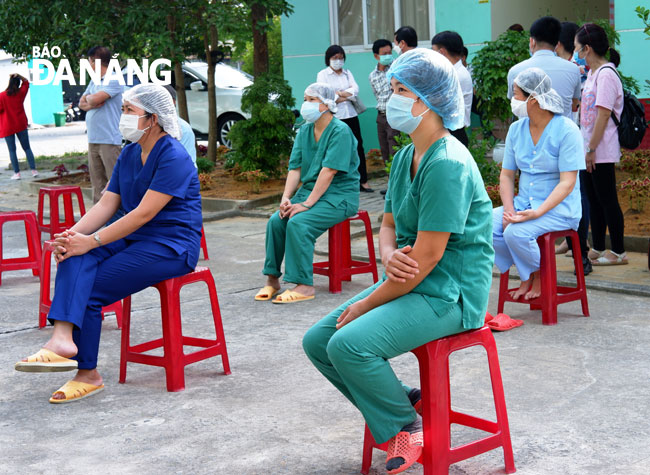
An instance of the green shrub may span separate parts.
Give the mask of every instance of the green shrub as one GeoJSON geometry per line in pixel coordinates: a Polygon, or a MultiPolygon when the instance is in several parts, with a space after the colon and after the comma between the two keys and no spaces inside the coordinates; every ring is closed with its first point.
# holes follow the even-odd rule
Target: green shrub
{"type": "Polygon", "coordinates": [[[201,174],[206,173],[210,173],[215,168],[215,164],[212,161],[205,157],[201,156],[198,156],[196,162],[198,173],[201,174]]]}
{"type": "Polygon", "coordinates": [[[491,136],[483,137],[478,130],[474,129],[470,134],[468,148],[476,163],[483,179],[485,185],[498,185],[501,169],[500,165],[487,157],[488,152],[493,149],[497,142],[495,138],[491,136]]]}
{"type": "Polygon", "coordinates": [[[248,171],[259,170],[271,176],[276,176],[280,174],[280,168],[283,158],[289,155],[292,147],[295,133],[292,127],[295,119],[292,109],[295,103],[290,86],[283,78],[270,74],[265,74],[257,77],[252,85],[245,89],[242,98],[242,110],[251,114],[251,119],[237,122],[231,130],[228,137],[232,142],[233,150],[226,158],[227,163],[231,159],[240,166],[242,171],[248,171]]]}
{"type": "Polygon", "coordinates": [[[502,34],[494,41],[487,42],[485,46],[477,52],[471,63],[473,80],[475,85],[475,93],[478,102],[477,107],[483,114],[484,125],[487,131],[492,130],[492,121],[497,120],[506,121],[512,116],[510,101],[507,96],[507,75],[510,68],[516,64],[530,57],[529,48],[529,36],[526,32],[509,31],[502,34]]]}

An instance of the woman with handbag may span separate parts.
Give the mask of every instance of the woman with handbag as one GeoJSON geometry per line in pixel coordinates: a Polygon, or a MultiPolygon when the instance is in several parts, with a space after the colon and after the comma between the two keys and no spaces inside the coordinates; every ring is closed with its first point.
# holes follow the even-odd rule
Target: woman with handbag
{"type": "Polygon", "coordinates": [[[590,205],[590,217],[593,245],[589,253],[592,265],[598,266],[627,264],[628,260],[624,245],[624,217],[618,201],[615,171],[615,165],[619,162],[621,154],[617,127],[612,118],[612,113],[620,119],[623,108],[624,96],[622,84],[615,69],[621,60],[617,51],[610,47],[606,32],[597,25],[588,22],[577,31],[574,42],[577,58],[585,60],[590,69],[582,93],[580,123],[585,147],[586,175],[586,189],[590,205]],[[611,250],[606,250],[606,230],[610,230],[611,250]]]}
{"type": "Polygon", "coordinates": [[[351,71],[343,68],[346,57],[345,52],[340,45],[332,45],[325,51],[325,64],[328,66],[317,74],[317,82],[329,84],[336,93],[336,102],[338,106],[338,111],[335,116],[350,127],[357,141],[357,148],[359,159],[360,192],[371,192],[375,191],[368,187],[365,155],[358,115],[365,111],[365,107],[358,97],[359,89],[351,71]]]}

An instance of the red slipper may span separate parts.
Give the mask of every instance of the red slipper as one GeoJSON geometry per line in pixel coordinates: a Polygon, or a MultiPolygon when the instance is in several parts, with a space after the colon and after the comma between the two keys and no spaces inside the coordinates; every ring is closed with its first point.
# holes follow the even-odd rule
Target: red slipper
{"type": "Polygon", "coordinates": [[[402,472],[408,468],[420,458],[423,450],[423,432],[416,432],[412,434],[406,431],[402,431],[389,440],[387,451],[387,457],[386,462],[398,457],[402,458],[405,461],[398,467],[386,472],[391,475],[402,472]]]}
{"type": "Polygon", "coordinates": [[[484,323],[485,324],[489,324],[487,323],[494,319],[494,316],[492,315],[488,312],[486,312],[484,323]]]}
{"type": "Polygon", "coordinates": [[[523,325],[523,320],[513,319],[507,315],[502,313],[500,313],[487,323],[487,324],[490,329],[496,331],[506,331],[523,325]]]}

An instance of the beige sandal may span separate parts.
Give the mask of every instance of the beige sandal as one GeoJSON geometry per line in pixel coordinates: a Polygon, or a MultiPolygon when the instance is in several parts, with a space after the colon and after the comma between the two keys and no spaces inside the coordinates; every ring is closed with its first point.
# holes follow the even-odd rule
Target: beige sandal
{"type": "Polygon", "coordinates": [[[624,265],[628,264],[626,252],[620,253],[622,254],[617,254],[612,251],[608,251],[608,253],[604,253],[600,257],[596,259],[591,261],[593,266],[603,266],[624,265]],[[615,257],[612,260],[611,256],[615,257]]]}

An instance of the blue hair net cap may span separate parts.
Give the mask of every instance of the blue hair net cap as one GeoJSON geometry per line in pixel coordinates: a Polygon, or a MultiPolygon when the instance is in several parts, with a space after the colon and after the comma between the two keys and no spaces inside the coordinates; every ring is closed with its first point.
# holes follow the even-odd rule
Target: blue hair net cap
{"type": "Polygon", "coordinates": [[[387,80],[394,78],[405,86],[420,98],[428,108],[432,110],[442,118],[444,127],[452,131],[464,127],[464,101],[459,81],[455,69],[449,60],[439,53],[429,49],[421,48],[416,48],[401,55],[393,62],[387,74],[387,80]]]}

